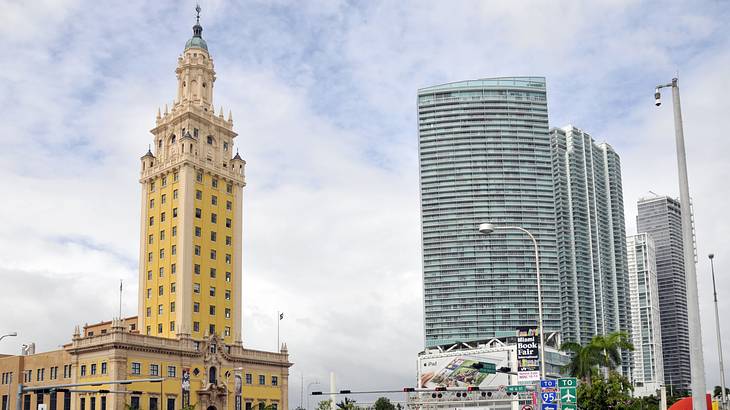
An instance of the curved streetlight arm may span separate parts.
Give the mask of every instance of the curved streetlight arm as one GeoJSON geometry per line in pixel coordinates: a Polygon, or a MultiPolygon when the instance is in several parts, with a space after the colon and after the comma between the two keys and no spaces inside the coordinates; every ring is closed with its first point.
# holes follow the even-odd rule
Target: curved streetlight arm
{"type": "Polygon", "coordinates": [[[0,341],[6,337],[13,337],[17,336],[17,332],[14,332],[0,336],[0,341]]]}
{"type": "Polygon", "coordinates": [[[538,306],[538,322],[540,339],[541,379],[545,379],[546,372],[545,357],[545,345],[543,325],[543,311],[542,304],[541,283],[539,247],[536,239],[530,231],[518,226],[497,226],[491,225],[490,227],[494,230],[517,230],[526,234],[533,242],[535,254],[537,286],[538,306]]]}
{"type": "Polygon", "coordinates": [[[309,390],[312,385],[317,385],[322,384],[318,381],[315,381],[308,383],[306,390],[307,396],[307,409],[305,410],[309,410],[309,403],[310,397],[309,390]]]}

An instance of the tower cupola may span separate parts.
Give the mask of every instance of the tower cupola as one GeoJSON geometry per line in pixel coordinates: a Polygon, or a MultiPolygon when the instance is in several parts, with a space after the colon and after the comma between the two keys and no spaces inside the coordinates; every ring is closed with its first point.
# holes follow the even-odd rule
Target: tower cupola
{"type": "Polygon", "coordinates": [[[193,27],[193,37],[187,41],[185,46],[185,50],[192,48],[199,48],[203,49],[207,52],[208,50],[206,41],[202,37],[202,33],[203,29],[199,22],[201,9],[198,4],[196,7],[197,16],[196,14],[196,23],[193,27]]]}

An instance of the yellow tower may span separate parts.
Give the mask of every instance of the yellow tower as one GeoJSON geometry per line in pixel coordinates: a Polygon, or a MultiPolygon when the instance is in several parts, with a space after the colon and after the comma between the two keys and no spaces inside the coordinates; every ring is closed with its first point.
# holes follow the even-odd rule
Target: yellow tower
{"type": "Polygon", "coordinates": [[[176,72],[178,82],[177,96],[170,110],[157,111],[156,126],[152,129],[154,153],[150,150],[142,158],[140,183],[142,187],[138,322],[140,333],[171,338],[182,336],[200,339],[206,335],[217,334],[227,343],[241,344],[241,289],[242,207],[245,163],[237,153],[234,157],[232,151],[235,136],[231,114],[225,120],[222,108],[216,116],[213,105],[214,67],[197,16],[192,35],[178,61],[176,72]]]}

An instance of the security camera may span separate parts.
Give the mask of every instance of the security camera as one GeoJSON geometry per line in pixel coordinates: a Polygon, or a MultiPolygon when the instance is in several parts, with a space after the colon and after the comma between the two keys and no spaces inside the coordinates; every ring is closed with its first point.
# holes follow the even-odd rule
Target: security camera
{"type": "Polygon", "coordinates": [[[655,104],[656,106],[660,106],[661,104],[661,95],[659,89],[657,88],[654,95],[655,97],[655,104]]]}

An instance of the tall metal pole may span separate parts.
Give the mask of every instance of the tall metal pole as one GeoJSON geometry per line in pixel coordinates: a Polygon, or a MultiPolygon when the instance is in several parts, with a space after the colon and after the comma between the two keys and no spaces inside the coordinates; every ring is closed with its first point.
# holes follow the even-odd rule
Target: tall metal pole
{"type": "Polygon", "coordinates": [[[532,241],[534,246],[535,254],[537,285],[538,307],[538,321],[540,340],[541,379],[545,379],[546,370],[545,361],[545,346],[543,326],[543,312],[541,288],[540,260],[539,255],[539,249],[538,244],[534,236],[527,230],[518,226],[512,226],[498,227],[498,226],[493,229],[505,230],[512,229],[518,230],[528,235],[532,241]]]}
{"type": "Polygon", "coordinates": [[[541,355],[541,379],[545,380],[546,371],[545,358],[545,346],[543,326],[543,310],[542,306],[541,281],[539,251],[538,245],[536,240],[532,234],[526,230],[519,228],[530,236],[533,242],[535,250],[536,269],[537,285],[538,307],[539,329],[541,348],[540,357],[541,355]]]}
{"type": "Polygon", "coordinates": [[[712,276],[713,289],[716,321],[717,341],[718,345],[719,365],[721,380],[721,396],[720,396],[723,410],[727,408],[727,400],[725,379],[724,370],[720,325],[718,309],[716,285],[715,283],[714,264],[714,254],[709,254],[708,257],[710,259],[712,276]]]}
{"type": "Polygon", "coordinates": [[[683,245],[683,252],[687,291],[687,304],[689,331],[692,398],[694,410],[705,410],[706,404],[706,391],[702,345],[702,338],[698,296],[696,269],[694,258],[694,240],[692,230],[692,221],[686,157],[678,82],[678,78],[673,78],[671,84],[673,100],[673,108],[678,170],[680,195],[683,245]]]}

